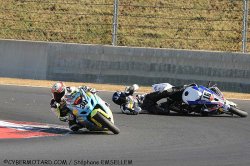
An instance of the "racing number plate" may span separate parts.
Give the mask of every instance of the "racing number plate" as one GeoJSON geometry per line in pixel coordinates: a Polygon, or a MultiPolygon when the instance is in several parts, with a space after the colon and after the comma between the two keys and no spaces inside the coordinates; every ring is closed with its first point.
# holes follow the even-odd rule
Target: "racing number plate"
{"type": "Polygon", "coordinates": [[[205,90],[203,92],[202,98],[203,100],[207,100],[210,101],[210,98],[212,94],[209,92],[205,90]]]}

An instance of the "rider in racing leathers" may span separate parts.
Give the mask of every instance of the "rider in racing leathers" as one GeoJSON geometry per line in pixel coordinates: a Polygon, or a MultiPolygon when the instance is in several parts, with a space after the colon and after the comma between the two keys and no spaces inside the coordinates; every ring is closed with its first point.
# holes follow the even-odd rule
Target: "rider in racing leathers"
{"type": "Polygon", "coordinates": [[[172,87],[168,89],[160,91],[157,91],[142,95],[136,95],[136,97],[132,96],[135,90],[134,85],[128,88],[123,92],[118,91],[114,93],[112,98],[113,102],[119,105],[120,105],[122,112],[126,114],[130,114],[135,115],[140,113],[144,111],[147,111],[148,113],[157,114],[169,114],[170,110],[166,109],[166,106],[167,102],[158,105],[157,102],[164,98],[170,97],[172,99],[176,101],[178,101],[182,100],[182,94],[186,87],[193,85],[193,84],[176,87],[172,87]]]}
{"type": "Polygon", "coordinates": [[[78,131],[83,126],[78,125],[76,121],[76,118],[67,107],[66,105],[65,96],[69,96],[76,91],[80,90],[78,89],[80,88],[87,92],[88,91],[92,93],[95,93],[96,91],[95,89],[84,86],[78,88],[74,87],[67,87],[61,82],[57,82],[52,86],[51,91],[53,97],[50,102],[51,110],[59,119],[60,120],[64,122],[68,121],[69,128],[73,131],[78,131]]]}
{"type": "Polygon", "coordinates": [[[140,87],[136,84],[133,85],[129,87],[126,87],[124,92],[118,91],[115,92],[112,97],[112,101],[116,104],[119,105],[122,111],[122,113],[127,114],[135,115],[139,114],[142,110],[141,110],[140,106],[143,100],[144,96],[145,95],[139,95],[133,96],[134,92],[140,87]]]}

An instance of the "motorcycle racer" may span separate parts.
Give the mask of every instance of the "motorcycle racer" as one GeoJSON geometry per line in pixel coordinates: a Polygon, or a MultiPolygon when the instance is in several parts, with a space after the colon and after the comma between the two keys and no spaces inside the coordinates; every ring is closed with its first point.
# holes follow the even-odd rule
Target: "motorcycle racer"
{"type": "Polygon", "coordinates": [[[136,115],[140,113],[145,113],[162,114],[162,113],[166,114],[169,112],[157,105],[157,101],[161,99],[162,97],[162,95],[157,92],[156,93],[154,92],[146,94],[139,95],[133,96],[134,92],[140,87],[136,84],[133,85],[128,87],[126,87],[124,92],[118,91],[115,92],[112,97],[112,101],[116,104],[119,105],[122,111],[122,113],[132,115],[136,115]]]}
{"type": "Polygon", "coordinates": [[[136,84],[134,84],[134,85],[126,87],[124,92],[118,91],[115,92],[112,97],[112,101],[116,104],[119,105],[122,111],[122,113],[127,114],[136,115],[140,113],[141,111],[140,104],[141,104],[144,97],[144,95],[139,95],[133,96],[134,92],[140,87],[136,84]]]}
{"type": "Polygon", "coordinates": [[[74,116],[66,105],[66,96],[70,96],[74,93],[79,91],[80,88],[87,92],[95,93],[96,91],[94,88],[90,88],[86,86],[80,86],[79,88],[73,87],[66,87],[63,82],[56,82],[51,88],[52,98],[50,103],[51,109],[52,112],[57,116],[60,121],[66,122],[68,121],[69,128],[73,131],[77,131],[81,128],[83,128],[82,126],[78,125],[76,121],[76,117],[74,116]]]}

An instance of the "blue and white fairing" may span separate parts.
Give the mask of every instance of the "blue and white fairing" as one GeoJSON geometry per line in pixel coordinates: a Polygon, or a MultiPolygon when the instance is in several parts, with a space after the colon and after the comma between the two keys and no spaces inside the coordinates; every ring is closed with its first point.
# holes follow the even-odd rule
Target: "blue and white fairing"
{"type": "Polygon", "coordinates": [[[224,108],[226,100],[224,99],[223,95],[218,88],[214,87],[211,87],[211,89],[207,88],[203,86],[190,86],[185,89],[182,95],[182,98],[185,103],[191,106],[204,105],[208,107],[210,112],[211,111],[216,110],[220,108],[224,108]]]}

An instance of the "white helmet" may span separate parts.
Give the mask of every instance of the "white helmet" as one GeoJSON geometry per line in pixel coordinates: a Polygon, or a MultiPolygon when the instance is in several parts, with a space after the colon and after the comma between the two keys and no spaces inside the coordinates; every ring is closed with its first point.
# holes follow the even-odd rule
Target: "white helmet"
{"type": "Polygon", "coordinates": [[[65,84],[64,86],[63,82],[57,82],[52,86],[51,90],[51,94],[52,92],[53,97],[55,100],[55,101],[59,103],[60,102],[62,97],[64,96],[65,92],[65,84]]]}

